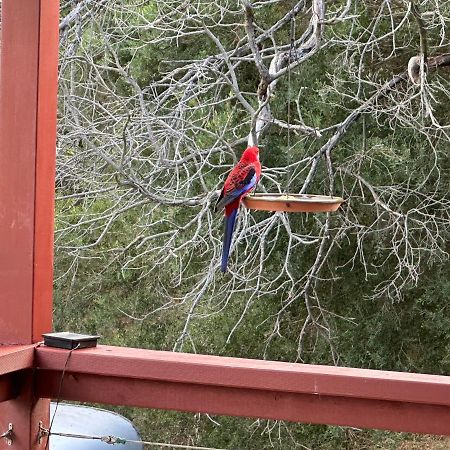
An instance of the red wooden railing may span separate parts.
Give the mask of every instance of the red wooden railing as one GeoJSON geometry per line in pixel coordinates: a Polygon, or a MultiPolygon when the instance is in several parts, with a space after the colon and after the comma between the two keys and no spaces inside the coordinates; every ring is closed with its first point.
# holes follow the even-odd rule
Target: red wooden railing
{"type": "MultiPolygon", "coordinates": [[[[74,351],[68,361],[68,352],[38,345],[42,333],[51,331],[52,309],[52,261],[58,36],[59,0],[2,0],[2,41],[0,87],[0,435],[13,424],[13,449],[45,449],[46,439],[38,439],[39,423],[48,428],[49,398],[53,398],[186,411],[320,423],[450,435],[450,377],[229,358],[102,346],[74,351]],[[67,361],[62,388],[60,381],[67,361]]],[[[6,439],[0,439],[0,449],[8,447],[6,439]]]]}

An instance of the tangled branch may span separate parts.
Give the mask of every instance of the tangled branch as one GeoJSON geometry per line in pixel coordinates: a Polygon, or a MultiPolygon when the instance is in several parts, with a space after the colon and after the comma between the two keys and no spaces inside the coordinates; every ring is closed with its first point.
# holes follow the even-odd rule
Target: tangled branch
{"type": "Polygon", "coordinates": [[[304,358],[308,335],[314,334],[328,342],[335,362],[339,356],[332,339],[334,315],[321,292],[351,270],[362,269],[368,281],[367,297],[399,300],[405,290],[417,283],[424,266],[448,257],[445,245],[450,224],[447,174],[442,171],[449,124],[441,106],[449,94],[447,68],[450,56],[441,52],[446,39],[447,6],[436,7],[435,1],[421,1],[419,17],[413,3],[405,0],[393,9],[390,1],[367,5],[356,2],[299,1],[289,5],[280,1],[259,2],[222,0],[215,2],[158,1],[149,5],[137,0],[92,2],[88,0],[77,2],[63,1],[58,158],[58,208],[57,251],[73,260],[61,278],[73,281],[79,261],[102,259],[106,262],[91,283],[111,267],[118,266],[121,272],[137,274],[137,280],[152,280],[151,306],[145,315],[122,311],[134,320],[143,320],[169,308],[182,308],[186,315],[175,350],[192,341],[191,325],[209,315],[222,314],[237,302],[242,310],[228,333],[230,340],[257,302],[276,299],[279,309],[264,320],[270,324],[267,346],[282,334],[284,320],[295,307],[300,317],[297,358],[304,358]],[[210,209],[225,174],[246,144],[259,143],[264,167],[260,190],[340,194],[348,200],[342,212],[336,215],[298,216],[241,212],[233,248],[230,276],[222,277],[217,270],[221,251],[221,221],[210,209]],[[421,58],[420,84],[409,80],[407,66],[412,54],[421,58]],[[296,137],[292,145],[286,145],[288,132],[296,137]],[[347,255],[338,261],[339,251],[347,255]]]}

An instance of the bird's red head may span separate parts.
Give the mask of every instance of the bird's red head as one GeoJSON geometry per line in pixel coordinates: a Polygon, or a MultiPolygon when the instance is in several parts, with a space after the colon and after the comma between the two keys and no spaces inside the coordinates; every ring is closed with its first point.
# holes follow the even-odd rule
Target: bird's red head
{"type": "Polygon", "coordinates": [[[251,162],[258,160],[259,160],[259,148],[255,146],[251,146],[246,149],[243,153],[241,160],[243,160],[251,162]]]}

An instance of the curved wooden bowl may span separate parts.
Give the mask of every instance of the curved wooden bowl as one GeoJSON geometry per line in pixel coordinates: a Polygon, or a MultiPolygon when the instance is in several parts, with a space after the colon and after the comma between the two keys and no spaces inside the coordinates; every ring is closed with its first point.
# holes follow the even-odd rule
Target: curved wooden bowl
{"type": "Polygon", "coordinates": [[[246,208],[257,210],[292,212],[331,212],[337,210],[344,200],[340,197],[335,197],[319,195],[299,194],[261,193],[257,193],[243,197],[243,202],[246,208]]]}

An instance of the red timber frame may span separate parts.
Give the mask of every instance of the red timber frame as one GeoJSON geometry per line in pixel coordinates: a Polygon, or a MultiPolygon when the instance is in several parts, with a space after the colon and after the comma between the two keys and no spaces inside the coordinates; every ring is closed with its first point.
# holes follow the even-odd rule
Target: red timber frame
{"type": "MultiPolygon", "coordinates": [[[[0,84],[0,436],[12,423],[14,435],[12,449],[45,449],[46,439],[38,440],[39,421],[46,427],[49,421],[49,397],[88,402],[283,420],[450,435],[450,377],[242,359],[103,346],[73,351],[67,366],[61,392],[59,386],[68,352],[39,345],[42,333],[52,331],[52,287],[54,190],[59,0],[3,0],[0,84]]],[[[0,439],[0,449],[9,448],[5,439],[0,439]]]]}

